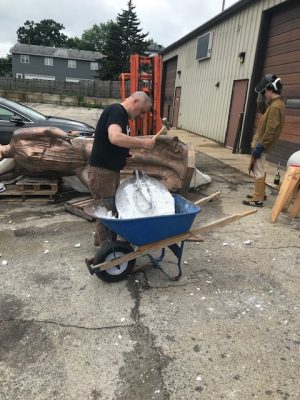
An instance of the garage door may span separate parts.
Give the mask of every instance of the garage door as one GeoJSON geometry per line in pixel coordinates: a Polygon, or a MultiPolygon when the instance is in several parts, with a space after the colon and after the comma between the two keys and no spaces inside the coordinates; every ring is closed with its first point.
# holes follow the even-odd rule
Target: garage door
{"type": "Polygon", "coordinates": [[[298,0],[273,13],[271,17],[265,57],[263,74],[273,73],[281,78],[284,86],[283,95],[286,99],[286,117],[284,127],[278,144],[274,150],[270,160],[274,162],[279,162],[284,165],[291,154],[300,148],[300,22],[300,5],[298,0]]]}

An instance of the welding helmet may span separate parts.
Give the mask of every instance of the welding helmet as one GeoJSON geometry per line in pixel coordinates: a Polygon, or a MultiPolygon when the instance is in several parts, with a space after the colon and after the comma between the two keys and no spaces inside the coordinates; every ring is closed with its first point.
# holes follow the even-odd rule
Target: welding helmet
{"type": "Polygon", "coordinates": [[[281,79],[276,76],[271,74],[268,74],[264,76],[260,82],[256,85],[255,90],[256,93],[260,93],[264,94],[264,91],[267,89],[272,90],[277,93],[280,93],[282,89],[282,86],[281,79]]]}

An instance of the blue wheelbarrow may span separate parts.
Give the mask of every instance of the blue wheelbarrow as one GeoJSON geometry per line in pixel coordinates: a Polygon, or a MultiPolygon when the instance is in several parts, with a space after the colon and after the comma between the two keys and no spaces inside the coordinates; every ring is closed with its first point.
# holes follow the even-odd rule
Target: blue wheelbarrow
{"type": "MultiPolygon", "coordinates": [[[[93,204],[88,205],[84,210],[87,214],[97,219],[111,231],[125,239],[127,241],[113,240],[110,241],[98,250],[93,258],[86,258],[85,263],[90,273],[95,275],[102,280],[108,282],[116,282],[124,279],[132,272],[137,258],[144,255],[148,256],[152,265],[161,271],[171,280],[179,280],[182,274],[181,263],[184,245],[184,241],[200,241],[199,234],[229,223],[255,212],[257,210],[251,210],[240,214],[236,214],[221,219],[206,225],[190,230],[196,216],[201,210],[199,206],[211,200],[215,197],[219,195],[219,191],[194,203],[177,194],[172,195],[175,202],[175,214],[129,219],[123,219],[98,217],[93,204]],[[162,269],[160,262],[164,259],[166,247],[175,255],[177,262],[177,274],[171,277],[162,269]],[[149,253],[158,250],[162,251],[158,257],[154,257],[149,253]]],[[[114,198],[107,199],[110,206],[114,202],[114,198]]]]}

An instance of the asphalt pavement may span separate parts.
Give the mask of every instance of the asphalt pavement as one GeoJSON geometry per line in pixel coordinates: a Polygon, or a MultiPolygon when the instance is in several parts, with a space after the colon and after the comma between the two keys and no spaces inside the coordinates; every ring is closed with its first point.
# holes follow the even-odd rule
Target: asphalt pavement
{"type": "MultiPolygon", "coordinates": [[[[153,268],[144,256],[137,264],[146,266],[120,283],[108,284],[89,274],[83,259],[94,255],[93,238],[94,224],[64,211],[63,204],[25,202],[16,204],[0,202],[0,275],[1,283],[0,312],[0,400],[151,400],[221,400],[288,400],[300,398],[299,316],[300,270],[300,221],[282,213],[275,224],[269,223],[269,216],[278,192],[268,186],[266,205],[255,214],[204,235],[205,242],[185,243],[182,263],[183,275],[179,282],[169,281],[160,271],[153,268]]],[[[248,209],[240,202],[253,188],[253,179],[235,166],[224,163],[220,155],[216,158],[204,152],[197,141],[206,139],[194,138],[196,145],[196,167],[212,177],[212,183],[188,192],[187,197],[193,201],[218,191],[222,192],[220,198],[204,205],[194,223],[194,227],[248,209]]],[[[35,108],[49,114],[76,118],[94,125],[100,113],[97,109],[73,109],[42,105],[35,108]]],[[[174,256],[167,250],[162,265],[170,274],[174,274],[174,256]]]]}

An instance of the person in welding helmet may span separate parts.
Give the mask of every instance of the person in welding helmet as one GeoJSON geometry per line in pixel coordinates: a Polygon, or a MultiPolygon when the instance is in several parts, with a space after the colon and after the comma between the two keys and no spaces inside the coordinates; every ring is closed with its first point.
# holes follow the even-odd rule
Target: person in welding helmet
{"type": "Polygon", "coordinates": [[[253,194],[247,196],[247,200],[243,200],[243,204],[256,207],[263,207],[263,202],[266,198],[265,193],[265,178],[266,174],[265,167],[266,156],[271,153],[278,140],[283,127],[285,115],[285,103],[281,96],[282,86],[281,79],[274,75],[268,74],[255,86],[255,91],[258,95],[258,110],[262,112],[257,129],[254,135],[251,145],[252,151],[252,155],[249,167],[249,172],[252,171],[255,178],[255,189],[253,194]]]}

